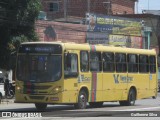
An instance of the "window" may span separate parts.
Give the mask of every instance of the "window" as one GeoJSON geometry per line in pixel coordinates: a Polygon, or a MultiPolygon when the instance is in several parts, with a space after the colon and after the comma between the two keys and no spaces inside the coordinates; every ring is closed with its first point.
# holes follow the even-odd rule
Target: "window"
{"type": "Polygon", "coordinates": [[[102,61],[101,60],[101,53],[95,52],[90,52],[90,71],[101,71],[101,67],[102,69],[101,65],[102,61]]]}
{"type": "Polygon", "coordinates": [[[65,67],[64,70],[65,72],[64,71],[65,77],[77,77],[78,73],[78,62],[77,55],[76,54],[68,53],[66,54],[65,55],[65,64],[64,62],[65,67]]]}
{"type": "Polygon", "coordinates": [[[156,71],[156,60],[155,56],[150,56],[149,59],[150,65],[149,63],[150,67],[150,73],[155,73],[156,71]]]}
{"type": "Polygon", "coordinates": [[[51,82],[55,81],[60,80],[62,73],[61,67],[62,65],[62,56],[60,55],[20,55],[18,56],[17,73],[17,79],[25,81],[38,82],[51,82]]]}
{"type": "Polygon", "coordinates": [[[80,52],[81,66],[81,70],[82,72],[86,72],[89,71],[89,59],[88,52],[86,51],[82,51],[80,52]]]}
{"type": "Polygon", "coordinates": [[[126,72],[126,54],[118,53],[115,54],[116,70],[118,72],[126,72]]]}
{"type": "Polygon", "coordinates": [[[58,12],[59,10],[59,3],[53,2],[54,3],[49,3],[49,11],[54,12],[58,12]]]}
{"type": "Polygon", "coordinates": [[[128,57],[128,72],[138,72],[138,56],[134,54],[129,54],[128,57]]]}
{"type": "Polygon", "coordinates": [[[114,53],[103,53],[103,71],[107,72],[111,72],[115,71],[114,58],[114,53]]]}
{"type": "Polygon", "coordinates": [[[149,72],[148,65],[148,56],[144,55],[140,55],[139,58],[139,72],[143,73],[148,72],[149,72]]]}

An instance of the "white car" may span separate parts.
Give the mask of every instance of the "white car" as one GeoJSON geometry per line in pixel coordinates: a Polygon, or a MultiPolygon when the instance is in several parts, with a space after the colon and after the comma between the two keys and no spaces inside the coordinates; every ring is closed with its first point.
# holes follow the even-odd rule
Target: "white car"
{"type": "Polygon", "coordinates": [[[4,84],[3,78],[0,78],[0,104],[3,97],[4,98],[5,95],[4,84]]]}

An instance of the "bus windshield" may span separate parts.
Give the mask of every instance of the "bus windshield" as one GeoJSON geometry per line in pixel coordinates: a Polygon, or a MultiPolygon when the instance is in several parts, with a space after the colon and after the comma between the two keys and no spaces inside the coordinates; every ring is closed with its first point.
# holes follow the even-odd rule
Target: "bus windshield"
{"type": "Polygon", "coordinates": [[[18,80],[22,81],[31,82],[51,82],[56,81],[60,79],[62,74],[61,70],[62,62],[62,56],[60,55],[40,55],[34,54],[36,55],[23,54],[18,56],[17,67],[17,75],[16,75],[18,80]]]}

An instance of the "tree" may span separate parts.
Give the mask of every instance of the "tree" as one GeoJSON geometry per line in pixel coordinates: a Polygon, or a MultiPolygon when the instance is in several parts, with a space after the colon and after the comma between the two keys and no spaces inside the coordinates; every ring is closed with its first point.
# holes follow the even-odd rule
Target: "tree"
{"type": "Polygon", "coordinates": [[[41,4],[40,0],[1,0],[0,3],[0,68],[6,69],[10,69],[14,66],[10,64],[13,56],[19,46],[21,42],[26,41],[33,41],[38,40],[38,39],[34,30],[34,27],[35,21],[37,18],[40,10],[41,4]]]}

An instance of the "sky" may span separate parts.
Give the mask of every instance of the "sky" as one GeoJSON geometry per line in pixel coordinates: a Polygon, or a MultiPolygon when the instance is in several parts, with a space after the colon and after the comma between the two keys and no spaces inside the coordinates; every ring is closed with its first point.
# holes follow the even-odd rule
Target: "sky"
{"type": "MultiPolygon", "coordinates": [[[[150,9],[148,10],[160,10],[160,0],[139,0],[138,5],[138,13],[142,13],[142,10],[146,9],[144,10],[146,10],[150,9]]],[[[135,9],[136,11],[137,13],[137,8],[135,9]]]]}

